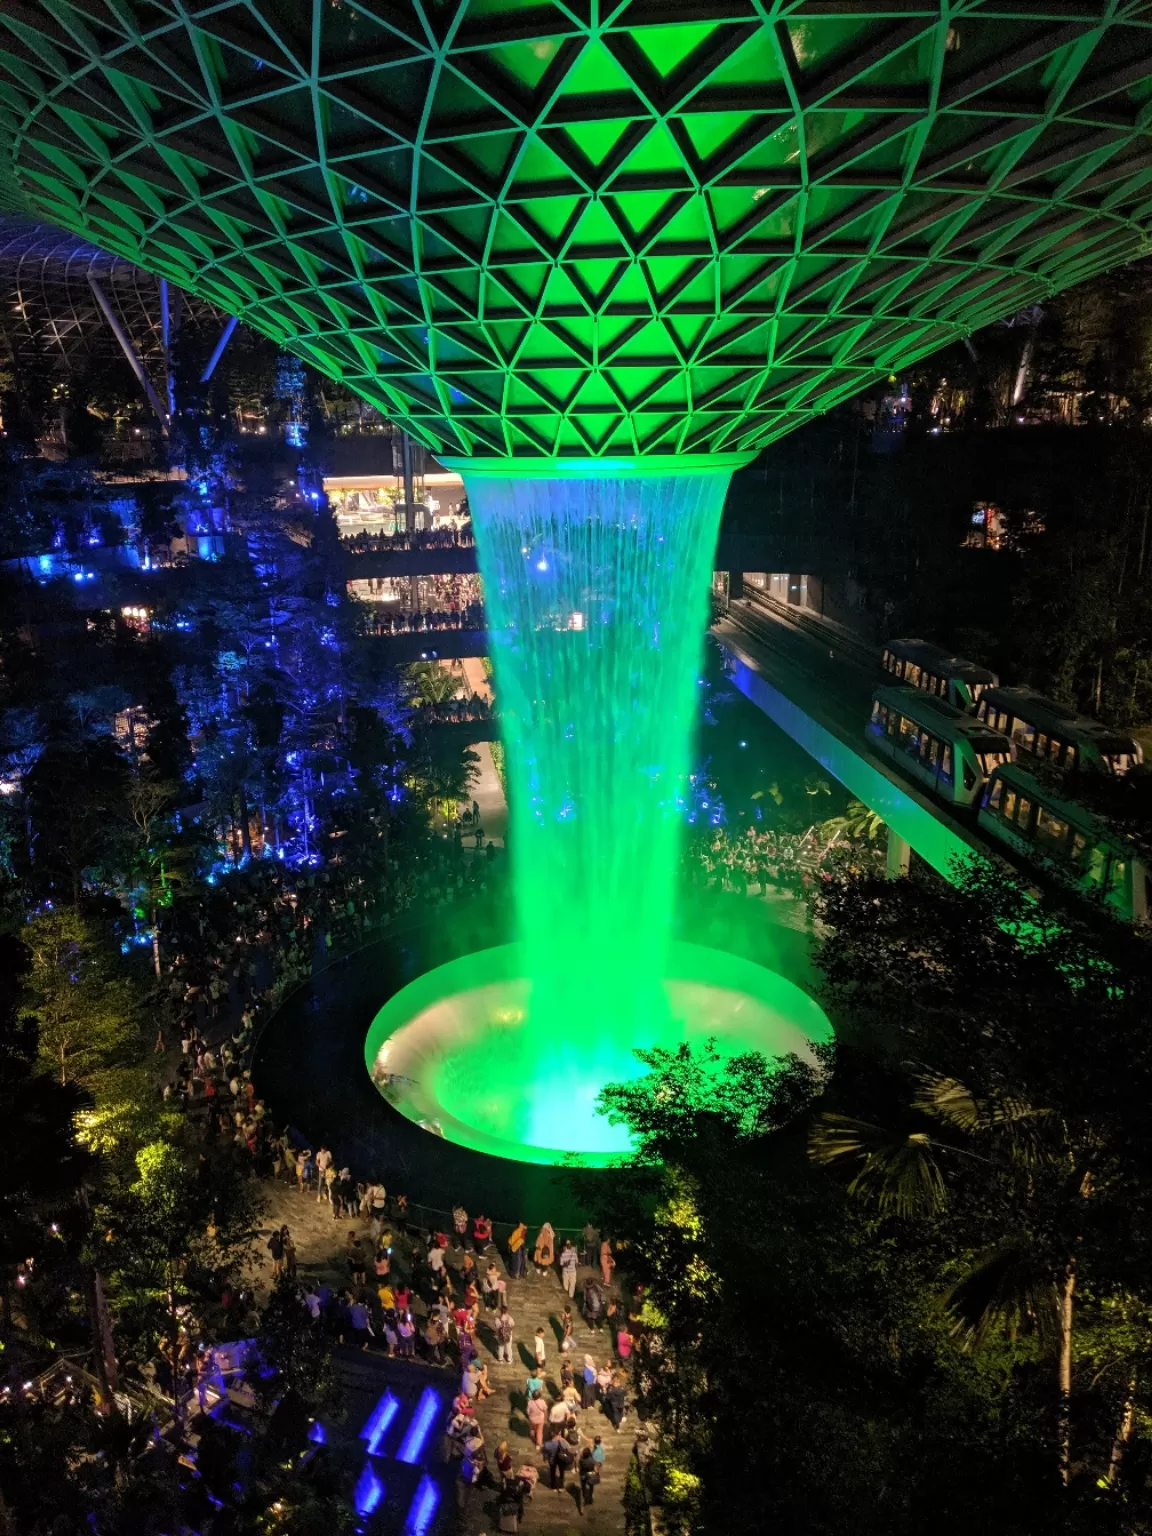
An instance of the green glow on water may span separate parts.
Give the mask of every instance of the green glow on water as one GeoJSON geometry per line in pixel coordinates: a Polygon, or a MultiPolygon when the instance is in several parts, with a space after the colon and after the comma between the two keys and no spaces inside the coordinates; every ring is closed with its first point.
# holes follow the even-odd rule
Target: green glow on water
{"type": "Polygon", "coordinates": [[[465,472],[484,582],[509,777],[511,848],[518,933],[532,985],[531,1014],[543,1061],[560,1077],[590,1076],[601,1083],[632,1073],[632,1042],[661,1036],[668,1005],[661,986],[671,927],[683,785],[688,769],[712,557],[730,468],[694,472],[537,477],[465,472]]]}
{"type": "Polygon", "coordinates": [[[702,981],[697,961],[678,977],[671,940],[683,803],[695,717],[712,558],[733,457],[599,463],[565,460],[528,464],[462,463],[484,580],[509,778],[510,846],[518,940],[515,975],[500,973],[495,989],[479,987],[476,957],[461,963],[460,975],[428,982],[438,1006],[429,1013],[420,990],[385,1009],[387,1030],[373,1026],[369,1061],[415,1008],[422,1021],[406,1041],[427,1035],[439,1043],[419,1051],[400,1105],[415,1120],[434,1121],[454,1141],[530,1160],[553,1161],[571,1151],[593,1160],[626,1150],[626,1134],[596,1113],[602,1086],[638,1075],[637,1049],[716,1035],[722,1049],[788,1049],[808,1036],[782,1022],[819,1009],[782,978],[746,964],[747,994],[730,977],[744,962],[726,961],[728,981],[702,981]],[[773,993],[767,1023],[762,992],[773,993]]]}
{"type": "MultiPolygon", "coordinates": [[[[596,1057],[558,1073],[550,1036],[539,1029],[532,1006],[534,985],[526,976],[525,953],[514,944],[469,955],[427,973],[392,997],[373,1019],[365,1044],[365,1061],[381,1094],[408,1118],[454,1142],[490,1154],[551,1165],[572,1156],[587,1166],[603,1165],[629,1148],[628,1132],[596,1112],[596,1099],[604,1080],[597,1075],[596,1057]]],[[[715,1041],[722,1060],[743,1051],[810,1055],[810,1042],[830,1039],[831,1028],[819,1005],[784,977],[744,959],[697,945],[673,943],[665,954],[664,1009],[649,1014],[636,1039],[620,1042],[625,1052],[612,1075],[635,1077],[640,1070],[629,1047],[715,1041]]]]}

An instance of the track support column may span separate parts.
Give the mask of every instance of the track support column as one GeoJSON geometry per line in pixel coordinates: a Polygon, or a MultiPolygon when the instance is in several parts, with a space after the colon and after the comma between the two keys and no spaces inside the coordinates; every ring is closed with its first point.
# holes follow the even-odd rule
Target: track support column
{"type": "Polygon", "coordinates": [[[911,848],[908,842],[897,834],[889,826],[887,833],[886,878],[897,879],[908,875],[910,868],[911,848]]]}

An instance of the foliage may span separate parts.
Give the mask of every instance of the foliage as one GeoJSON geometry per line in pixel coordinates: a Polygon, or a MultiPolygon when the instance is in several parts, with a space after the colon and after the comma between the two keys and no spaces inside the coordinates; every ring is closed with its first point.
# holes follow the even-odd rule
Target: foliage
{"type": "Polygon", "coordinates": [[[642,1411],[656,1419],[670,1476],[653,1479],[671,1524],[698,1532],[761,1528],[899,1536],[919,1532],[1145,1531],[1152,1517],[1145,1488],[1145,1383],[1149,1366],[1152,1151],[1144,1107],[1152,1087],[1152,1048],[1146,1028],[1152,972],[1146,942],[1130,934],[1082,927],[1024,898],[1012,883],[980,869],[954,887],[849,875],[823,886],[817,907],[828,934],[819,961],[839,1039],[815,1066],[740,1063],[741,1092],[715,1075],[715,1061],[687,1050],[652,1060],[639,1083],[609,1089],[604,1102],[637,1133],[640,1156],[606,1183],[575,1174],[581,1196],[623,1248],[622,1266],[643,1289],[634,1377],[642,1411]]]}
{"type": "Polygon", "coordinates": [[[252,1263],[252,1247],[260,1206],[251,1184],[239,1177],[230,1162],[198,1161],[172,1143],[157,1141],[140,1148],[135,1157],[136,1179],[121,1193],[113,1193],[97,1212],[95,1254],[108,1276],[108,1295],[116,1313],[116,1332],[121,1355],[144,1361],[160,1351],[170,1364],[184,1335],[200,1334],[217,1320],[223,1280],[252,1263]]]}
{"type": "Polygon", "coordinates": [[[313,1319],[295,1282],[281,1275],[261,1312],[256,1341],[256,1352],[262,1364],[273,1375],[260,1377],[257,1386],[265,1395],[277,1397],[290,1393],[311,1412],[316,1412],[329,1401],[331,1393],[330,1350],[328,1340],[313,1319]]]}

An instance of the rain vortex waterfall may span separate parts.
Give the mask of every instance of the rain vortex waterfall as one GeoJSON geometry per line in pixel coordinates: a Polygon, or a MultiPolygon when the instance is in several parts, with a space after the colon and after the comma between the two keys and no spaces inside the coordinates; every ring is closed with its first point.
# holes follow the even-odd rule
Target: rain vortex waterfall
{"type": "Polygon", "coordinates": [[[633,1048],[672,1040],[672,1023],[661,983],[670,936],[679,847],[680,797],[688,768],[711,565],[730,467],[691,473],[626,473],[615,478],[529,478],[492,472],[465,474],[477,537],[507,756],[511,814],[511,852],[518,930],[531,989],[525,1061],[503,1061],[501,1070],[534,1078],[534,1117],[553,1145],[564,1104],[588,1115],[600,1084],[637,1075],[633,1048]]]}

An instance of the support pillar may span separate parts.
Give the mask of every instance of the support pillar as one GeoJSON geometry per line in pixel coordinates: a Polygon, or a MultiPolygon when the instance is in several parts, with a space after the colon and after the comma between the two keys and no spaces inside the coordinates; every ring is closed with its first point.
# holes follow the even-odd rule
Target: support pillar
{"type": "Polygon", "coordinates": [[[405,504],[405,521],[406,531],[410,534],[415,531],[415,505],[413,481],[411,440],[407,432],[402,431],[402,468],[405,504]]]}
{"type": "Polygon", "coordinates": [[[96,277],[90,273],[88,279],[94,298],[143,390],[148,401],[163,429],[167,430],[168,418],[163,406],[131,341],[121,324],[96,277]]]}
{"type": "Polygon", "coordinates": [[[889,826],[887,833],[886,878],[897,879],[907,876],[910,870],[911,848],[908,842],[897,834],[889,826]]]}
{"type": "Polygon", "coordinates": [[[205,384],[209,382],[219,362],[238,323],[238,317],[230,317],[226,323],[222,333],[200,378],[200,383],[205,384]]]}

